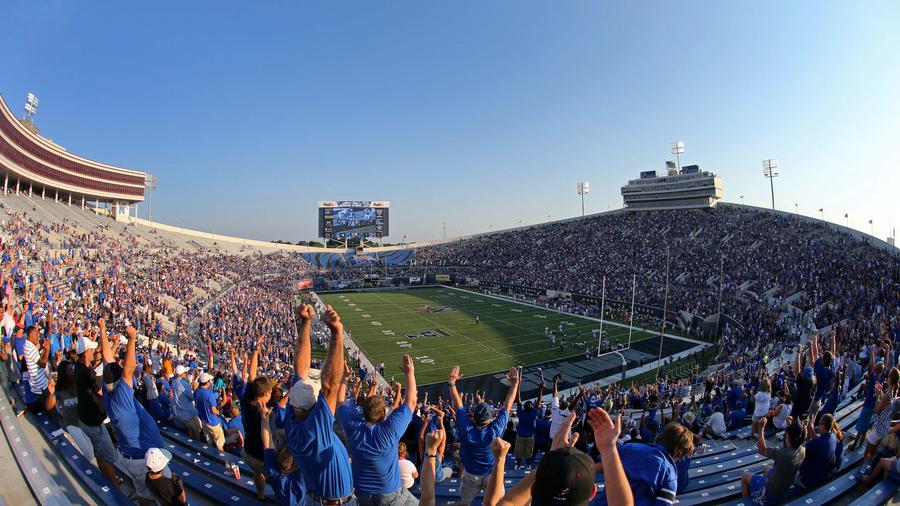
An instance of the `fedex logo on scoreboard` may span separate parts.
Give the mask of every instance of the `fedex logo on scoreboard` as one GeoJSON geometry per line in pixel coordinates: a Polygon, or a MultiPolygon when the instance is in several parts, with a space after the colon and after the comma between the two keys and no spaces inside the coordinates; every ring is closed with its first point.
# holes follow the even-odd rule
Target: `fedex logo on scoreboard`
{"type": "Polygon", "coordinates": [[[359,208],[371,207],[376,208],[388,208],[390,203],[387,201],[318,201],[318,208],[340,208],[342,207],[359,208]]]}

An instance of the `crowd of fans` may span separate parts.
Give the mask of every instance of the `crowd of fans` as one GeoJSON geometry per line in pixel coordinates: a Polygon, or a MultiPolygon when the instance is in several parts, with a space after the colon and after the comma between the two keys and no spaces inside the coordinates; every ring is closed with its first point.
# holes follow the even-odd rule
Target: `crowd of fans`
{"type": "Polygon", "coordinates": [[[566,397],[554,378],[550,397],[522,401],[516,368],[506,374],[507,394],[502,400],[457,390],[458,367],[449,372],[446,397],[418,396],[413,360],[404,356],[402,382],[388,383],[364,366],[358,352],[347,359],[345,333],[338,313],[311,297],[308,304],[294,303],[291,282],[310,269],[297,255],[227,255],[210,250],[184,251],[160,238],[150,241],[136,233],[115,234],[69,221],[48,225],[7,208],[0,231],[3,347],[0,351],[0,384],[22,385],[27,410],[49,412],[113,484],[130,481],[140,504],[185,504],[191,499],[184,484],[171,470],[158,424],[170,424],[219,449],[240,456],[253,470],[257,496],[265,500],[267,483],[280,504],[435,504],[435,483],[459,475],[460,502],[469,503],[482,492],[484,504],[671,504],[689,483],[689,461],[708,442],[747,426],[760,454],[772,460],[772,469],[742,477],[742,492],[760,505],[779,501],[791,485],[816,488],[841,468],[845,439],[835,416],[840,400],[855,388],[864,403],[847,451],[862,445],[874,465],[867,482],[898,471],[900,424],[891,424],[900,412],[900,274],[897,257],[806,222],[742,210],[684,211],[675,224],[654,213],[620,214],[499,234],[422,250],[408,273],[440,268],[480,279],[599,295],[599,280],[606,275],[608,296],[628,300],[633,273],[639,275],[639,301],[661,305],[661,244],[669,244],[673,302],[702,314],[717,310],[719,257],[724,257],[725,310],[742,323],[722,340],[717,371],[639,384],[580,387],[566,397]],[[774,287],[781,296],[807,292],[798,305],[811,310],[805,319],[760,295],[774,287]],[[503,480],[508,465],[532,471],[507,492],[503,480]],[[784,431],[783,443],[772,447],[772,430],[784,431]],[[793,361],[775,363],[785,349],[793,349],[793,361]],[[832,327],[821,337],[816,330],[801,344],[808,328],[832,327]],[[322,361],[312,358],[315,346],[328,349],[322,361]],[[753,280],[752,296],[737,288],[753,280]],[[64,240],[51,249],[50,233],[64,240]],[[418,480],[418,500],[410,491],[418,480]]]}

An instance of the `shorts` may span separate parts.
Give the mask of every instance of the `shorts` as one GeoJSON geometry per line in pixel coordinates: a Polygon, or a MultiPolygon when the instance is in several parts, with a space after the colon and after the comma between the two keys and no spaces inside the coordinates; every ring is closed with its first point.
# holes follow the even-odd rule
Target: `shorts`
{"type": "Polygon", "coordinates": [[[79,426],[91,442],[93,449],[94,455],[98,460],[101,459],[110,464],[114,464],[118,461],[119,453],[113,444],[108,431],[103,424],[96,426],[89,426],[80,421],[79,426]]]}
{"type": "Polygon", "coordinates": [[[534,436],[530,437],[518,437],[515,444],[514,453],[514,458],[521,458],[530,459],[534,452],[534,436]]]}
{"type": "Polygon", "coordinates": [[[217,425],[209,425],[204,422],[203,421],[202,426],[208,442],[213,445],[218,449],[223,449],[225,442],[225,438],[221,423],[217,425]]]}
{"type": "Polygon", "coordinates": [[[867,431],[871,428],[872,421],[875,413],[874,408],[863,407],[860,411],[860,413],[855,426],[856,432],[859,434],[865,433],[867,431]]]}
{"type": "Polygon", "coordinates": [[[123,471],[132,480],[137,496],[154,501],[155,499],[152,492],[148,488],[145,481],[147,472],[146,462],[145,458],[137,458],[133,459],[123,456],[120,457],[116,467],[123,471]]]}
{"type": "Polygon", "coordinates": [[[876,446],[880,443],[882,438],[888,434],[879,434],[873,430],[869,430],[866,437],[866,442],[872,446],[876,446]]]}
{"type": "Polygon", "coordinates": [[[461,501],[467,505],[471,503],[481,492],[487,488],[488,482],[490,475],[477,475],[464,471],[461,478],[460,493],[461,501]]]}
{"type": "Polygon", "coordinates": [[[263,461],[247,453],[246,449],[242,449],[241,454],[242,459],[249,465],[256,475],[261,475],[265,476],[265,466],[263,461]]]}
{"type": "Polygon", "coordinates": [[[89,438],[79,426],[75,425],[69,425],[65,428],[77,448],[82,454],[86,460],[93,463],[94,457],[94,453],[93,446],[89,438]]]}

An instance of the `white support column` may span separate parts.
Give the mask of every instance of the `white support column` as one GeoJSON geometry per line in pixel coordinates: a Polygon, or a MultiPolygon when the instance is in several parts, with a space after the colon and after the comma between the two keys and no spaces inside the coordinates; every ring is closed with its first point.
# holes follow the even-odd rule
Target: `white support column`
{"type": "Polygon", "coordinates": [[[70,193],[68,196],[68,205],[71,206],[72,202],[72,197],[70,193]]]}
{"type": "Polygon", "coordinates": [[[16,195],[19,195],[20,193],[20,182],[17,178],[16,185],[16,195]]]}
{"type": "Polygon", "coordinates": [[[86,197],[82,196],[81,203],[81,209],[84,210],[85,208],[85,198],[86,197]]]}
{"type": "Polygon", "coordinates": [[[4,195],[8,195],[8,174],[6,174],[4,178],[4,195]]]}
{"type": "Polygon", "coordinates": [[[58,189],[55,191],[54,202],[58,202],[59,193],[58,189]]]}
{"type": "Polygon", "coordinates": [[[41,196],[43,201],[45,198],[46,189],[44,186],[41,191],[41,196]]]}
{"type": "Polygon", "coordinates": [[[30,183],[29,186],[29,197],[33,197],[33,183],[30,183]]]}

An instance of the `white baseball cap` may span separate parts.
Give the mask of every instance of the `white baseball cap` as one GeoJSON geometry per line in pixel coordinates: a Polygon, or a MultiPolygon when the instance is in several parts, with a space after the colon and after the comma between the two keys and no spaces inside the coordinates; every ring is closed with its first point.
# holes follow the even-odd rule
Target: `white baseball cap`
{"type": "Polygon", "coordinates": [[[76,346],[76,353],[80,355],[81,354],[88,350],[92,350],[98,348],[98,343],[82,335],[77,339],[76,346]]]}
{"type": "Polygon", "coordinates": [[[212,376],[208,373],[207,372],[203,372],[200,376],[198,381],[202,384],[210,382],[212,380],[212,376]]]}
{"type": "Polygon", "coordinates": [[[158,448],[149,448],[145,455],[146,467],[155,473],[159,473],[165,468],[172,457],[172,453],[167,450],[158,448]]]}
{"type": "Polygon", "coordinates": [[[289,394],[289,402],[293,407],[303,409],[310,409],[316,404],[319,392],[321,388],[320,371],[316,370],[310,370],[307,378],[300,378],[291,388],[289,394]]]}
{"type": "Polygon", "coordinates": [[[179,364],[175,369],[175,374],[177,375],[181,375],[187,373],[189,370],[189,368],[183,365],[179,364]]]}

